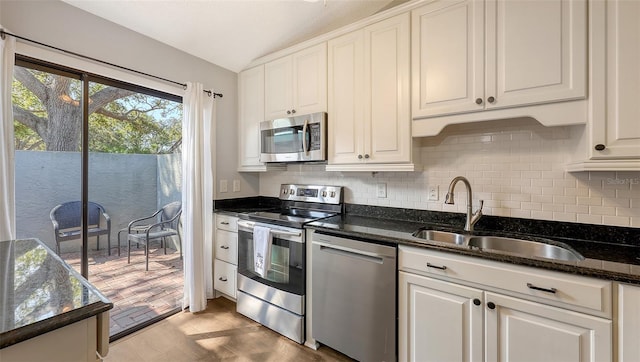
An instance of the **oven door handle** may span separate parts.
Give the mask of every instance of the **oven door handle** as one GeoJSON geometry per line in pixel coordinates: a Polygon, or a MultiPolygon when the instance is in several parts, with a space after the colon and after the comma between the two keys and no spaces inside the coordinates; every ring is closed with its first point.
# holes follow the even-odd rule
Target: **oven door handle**
{"type": "MultiPolygon", "coordinates": [[[[287,236],[298,237],[302,236],[302,232],[293,232],[283,231],[276,229],[270,229],[271,234],[275,236],[287,236]]],[[[253,229],[255,223],[253,222],[240,220],[237,222],[238,226],[243,227],[249,229],[253,229]]]]}

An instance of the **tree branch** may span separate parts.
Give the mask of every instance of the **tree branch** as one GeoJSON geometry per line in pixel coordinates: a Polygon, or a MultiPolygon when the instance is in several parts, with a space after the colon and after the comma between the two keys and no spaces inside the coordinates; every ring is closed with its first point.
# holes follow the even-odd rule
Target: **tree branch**
{"type": "Polygon", "coordinates": [[[29,71],[25,68],[16,66],[14,69],[14,77],[30,91],[39,99],[44,103],[47,97],[47,87],[39,80],[29,71]]]}
{"type": "Polygon", "coordinates": [[[90,97],[91,101],[89,105],[89,114],[93,113],[107,105],[109,103],[115,100],[126,97],[135,93],[135,92],[123,89],[112,87],[107,87],[95,93],[95,94],[90,97]]]}
{"type": "Polygon", "coordinates": [[[14,103],[13,107],[13,111],[14,119],[28,127],[40,135],[39,130],[47,124],[47,119],[39,117],[29,111],[17,106],[14,103]]]}

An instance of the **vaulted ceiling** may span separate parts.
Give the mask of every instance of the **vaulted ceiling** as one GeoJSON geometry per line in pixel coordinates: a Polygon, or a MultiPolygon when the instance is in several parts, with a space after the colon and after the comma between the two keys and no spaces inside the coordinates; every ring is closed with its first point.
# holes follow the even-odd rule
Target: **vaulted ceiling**
{"type": "Polygon", "coordinates": [[[246,67],[252,60],[361,19],[408,0],[162,0],[62,0],[76,7],[220,66],[236,72],[246,67]]]}

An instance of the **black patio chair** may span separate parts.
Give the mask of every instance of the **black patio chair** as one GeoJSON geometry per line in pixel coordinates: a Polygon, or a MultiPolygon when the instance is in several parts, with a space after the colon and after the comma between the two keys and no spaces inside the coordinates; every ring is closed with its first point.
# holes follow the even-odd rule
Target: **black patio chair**
{"type": "MultiPolygon", "coordinates": [[[[80,201],[74,201],[56,205],[50,212],[50,216],[53,226],[56,244],[56,253],[60,255],[60,243],[69,240],[81,239],[82,235],[82,231],[81,227],[82,221],[82,205],[80,201]]],[[[110,243],[111,219],[102,206],[94,202],[88,202],[88,237],[97,237],[97,249],[100,250],[99,241],[101,235],[107,235],[108,247],[110,252],[110,243]]]]}
{"type": "Polygon", "coordinates": [[[173,202],[164,206],[153,214],[149,216],[133,220],[128,225],[127,231],[128,247],[128,263],[130,263],[131,242],[145,245],[146,265],[146,269],[148,272],[149,260],[149,241],[156,239],[161,239],[161,247],[164,247],[164,253],[166,256],[166,242],[165,238],[171,236],[177,236],[179,241],[180,257],[182,260],[182,252],[181,237],[179,232],[179,228],[181,211],[181,202],[173,202]]]}

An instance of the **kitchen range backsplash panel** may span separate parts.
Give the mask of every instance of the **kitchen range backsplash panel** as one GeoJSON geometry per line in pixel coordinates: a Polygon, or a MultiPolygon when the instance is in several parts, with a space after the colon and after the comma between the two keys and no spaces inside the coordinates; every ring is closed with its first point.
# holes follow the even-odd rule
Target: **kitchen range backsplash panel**
{"type": "Polygon", "coordinates": [[[425,210],[455,212],[466,212],[466,190],[459,184],[455,190],[455,205],[445,205],[444,200],[450,180],[459,175],[467,177],[471,183],[475,210],[480,199],[484,200],[483,214],[487,215],[630,227],[640,227],[640,172],[566,172],[565,168],[580,145],[577,136],[581,126],[569,127],[544,127],[533,120],[521,120],[499,121],[449,127],[436,137],[423,138],[420,150],[425,172],[326,172],[323,165],[289,165],[286,172],[267,172],[260,175],[260,194],[264,196],[277,195],[280,183],[323,184],[345,186],[345,203],[425,210]],[[386,198],[377,198],[377,186],[380,182],[386,184],[386,198]],[[437,201],[429,200],[428,189],[436,185],[439,190],[437,201]]]}

